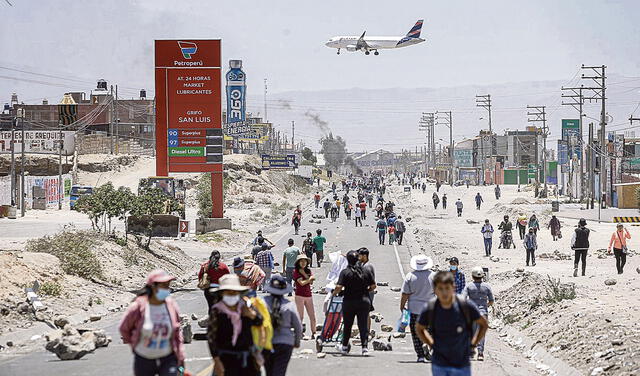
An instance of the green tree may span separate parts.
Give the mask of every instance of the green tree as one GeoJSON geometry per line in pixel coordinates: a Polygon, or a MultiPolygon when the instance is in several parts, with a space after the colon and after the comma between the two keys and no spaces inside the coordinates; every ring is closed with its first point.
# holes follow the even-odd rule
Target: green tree
{"type": "Polygon", "coordinates": [[[320,140],[321,150],[320,152],[324,155],[327,166],[334,170],[337,170],[337,168],[344,164],[345,159],[347,156],[346,142],[339,136],[335,136],[335,138],[331,132],[326,136],[322,137],[320,140]]]}
{"type": "Polygon", "coordinates": [[[167,196],[160,188],[150,188],[142,191],[133,201],[130,210],[130,215],[140,218],[148,219],[146,232],[147,238],[144,248],[148,250],[153,232],[153,228],[156,215],[174,212],[180,210],[180,206],[178,202],[175,198],[167,196]]]}

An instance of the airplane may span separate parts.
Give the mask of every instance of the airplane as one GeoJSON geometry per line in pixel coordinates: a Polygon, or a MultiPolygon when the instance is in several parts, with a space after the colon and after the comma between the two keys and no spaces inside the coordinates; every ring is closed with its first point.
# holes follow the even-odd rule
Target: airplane
{"type": "Polygon", "coordinates": [[[359,37],[355,36],[339,36],[331,38],[325,45],[331,48],[337,48],[337,54],[340,54],[340,49],[345,49],[349,52],[363,51],[365,55],[369,55],[372,50],[375,55],[379,55],[378,49],[392,49],[414,45],[426,41],[420,37],[423,20],[418,20],[411,30],[405,36],[393,37],[365,37],[366,31],[359,37]]]}

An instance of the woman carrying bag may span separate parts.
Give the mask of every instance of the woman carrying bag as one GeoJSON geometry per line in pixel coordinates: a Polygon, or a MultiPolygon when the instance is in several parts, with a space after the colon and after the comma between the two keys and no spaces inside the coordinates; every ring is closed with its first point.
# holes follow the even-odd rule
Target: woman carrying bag
{"type": "Polygon", "coordinates": [[[310,267],[309,267],[311,260],[304,255],[299,255],[296,260],[293,274],[293,278],[295,290],[295,302],[301,322],[304,321],[304,312],[306,311],[309,317],[310,325],[311,338],[315,339],[316,320],[311,287],[316,278],[312,274],[310,267]]]}
{"type": "Polygon", "coordinates": [[[124,343],[130,345],[134,355],[134,376],[177,376],[179,367],[184,367],[185,360],[183,334],[180,326],[179,311],[176,303],[170,296],[170,282],[176,278],[161,270],[154,270],[148,275],[145,286],[129,307],[119,325],[119,330],[124,343]]]}
{"type": "Polygon", "coordinates": [[[626,263],[627,245],[626,239],[632,239],[627,229],[624,228],[623,224],[619,223],[618,222],[616,231],[611,235],[610,243],[608,249],[610,254],[613,246],[613,252],[615,256],[616,262],[616,266],[618,274],[623,274],[623,270],[626,263]]]}
{"type": "Polygon", "coordinates": [[[265,360],[265,367],[267,376],[285,376],[288,365],[294,348],[299,348],[302,335],[302,324],[297,314],[295,304],[284,297],[291,292],[292,288],[281,275],[275,275],[265,288],[265,293],[271,294],[263,298],[269,309],[274,333],[272,340],[273,350],[263,352],[265,360]]]}
{"type": "Polygon", "coordinates": [[[218,285],[220,277],[230,273],[228,266],[220,261],[221,256],[219,251],[215,250],[212,251],[208,261],[202,264],[198,276],[198,287],[203,290],[205,298],[207,302],[207,312],[213,304],[217,303],[217,299],[215,295],[209,291],[212,284],[218,285]]]}
{"type": "Polygon", "coordinates": [[[214,362],[214,375],[219,376],[258,376],[260,373],[258,364],[256,360],[256,349],[254,345],[251,326],[261,326],[263,318],[257,311],[248,305],[248,297],[242,296],[249,288],[242,286],[237,275],[229,274],[220,278],[218,287],[210,290],[221,295],[221,301],[213,305],[210,312],[207,333],[209,349],[214,362]]]}

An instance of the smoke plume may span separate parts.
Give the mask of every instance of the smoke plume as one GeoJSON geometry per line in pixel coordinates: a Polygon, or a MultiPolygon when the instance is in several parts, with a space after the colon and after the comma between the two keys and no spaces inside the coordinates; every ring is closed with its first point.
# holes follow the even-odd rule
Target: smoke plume
{"type": "Polygon", "coordinates": [[[323,135],[327,135],[332,132],[331,131],[330,127],[328,126],[328,122],[325,121],[320,118],[319,114],[315,113],[311,111],[311,109],[306,111],[304,115],[308,119],[316,126],[320,129],[323,135]]]}

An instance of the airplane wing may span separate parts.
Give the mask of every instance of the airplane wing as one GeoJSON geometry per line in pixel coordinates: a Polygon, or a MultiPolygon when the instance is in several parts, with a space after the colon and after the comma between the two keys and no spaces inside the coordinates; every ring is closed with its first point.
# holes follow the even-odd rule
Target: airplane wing
{"type": "Polygon", "coordinates": [[[360,38],[358,40],[356,44],[356,49],[358,50],[362,50],[367,51],[371,49],[371,48],[364,39],[364,37],[366,33],[366,31],[364,31],[360,38]]]}

